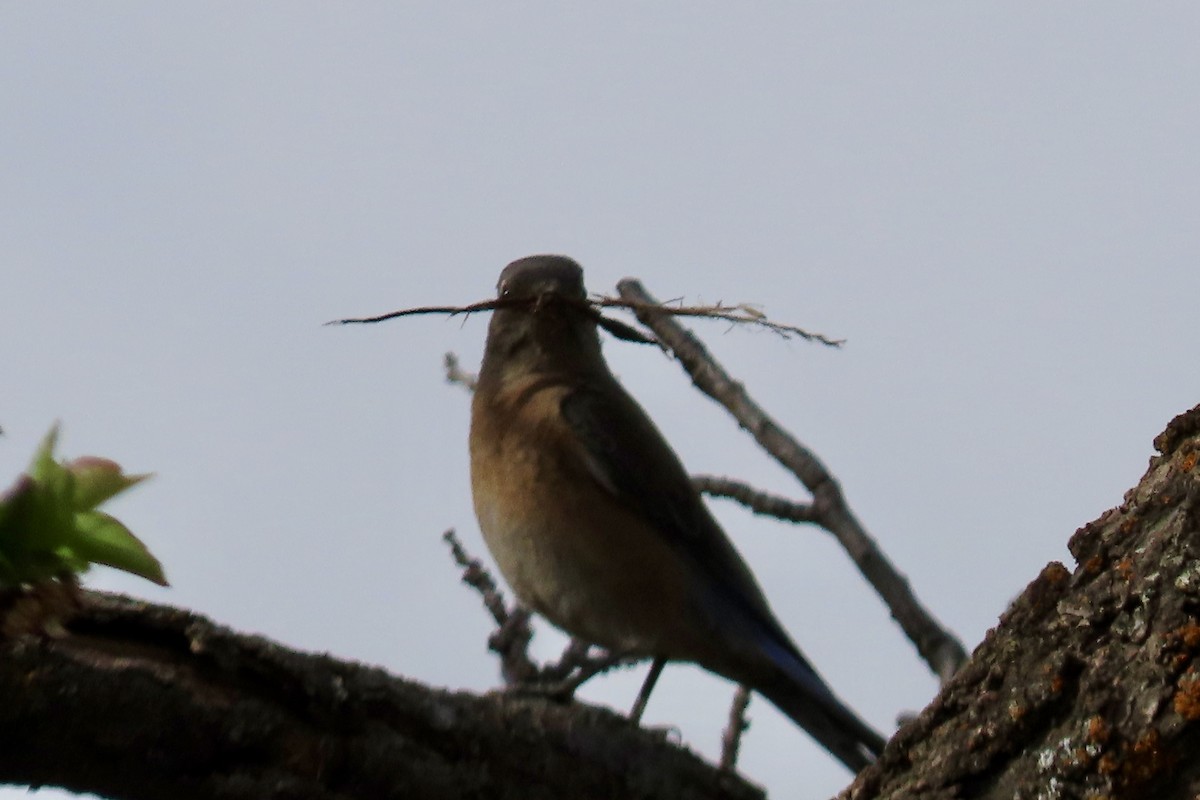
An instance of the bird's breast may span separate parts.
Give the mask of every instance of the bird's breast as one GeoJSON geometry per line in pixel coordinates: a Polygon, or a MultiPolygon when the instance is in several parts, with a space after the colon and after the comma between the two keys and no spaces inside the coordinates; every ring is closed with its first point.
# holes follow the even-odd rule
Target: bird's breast
{"type": "Polygon", "coordinates": [[[472,486],[475,509],[483,536],[504,577],[520,600],[567,632],[593,642],[625,651],[686,657],[694,645],[682,641],[687,635],[681,622],[690,593],[685,567],[660,534],[594,479],[584,460],[580,443],[559,412],[570,386],[532,380],[513,383],[499,391],[477,391],[473,402],[470,444],[472,486]]]}

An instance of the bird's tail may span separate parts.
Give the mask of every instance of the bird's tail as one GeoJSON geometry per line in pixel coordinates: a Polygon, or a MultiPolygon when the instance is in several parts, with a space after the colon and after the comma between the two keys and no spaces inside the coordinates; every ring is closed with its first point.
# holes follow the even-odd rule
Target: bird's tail
{"type": "Polygon", "coordinates": [[[788,669],[781,669],[776,677],[753,687],[763,695],[855,773],[874,761],[884,748],[885,739],[838,699],[820,677],[801,657],[787,665],[788,669]]]}

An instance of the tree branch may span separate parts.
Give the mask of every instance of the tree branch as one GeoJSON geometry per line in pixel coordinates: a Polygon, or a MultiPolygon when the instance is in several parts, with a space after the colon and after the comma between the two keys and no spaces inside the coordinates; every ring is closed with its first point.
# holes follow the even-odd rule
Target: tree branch
{"type": "Polygon", "coordinates": [[[803,523],[819,521],[813,504],[802,504],[783,497],[758,490],[746,483],[722,477],[706,475],[694,475],[691,479],[694,487],[700,492],[710,496],[727,498],[737,501],[755,513],[790,522],[803,523]]]}
{"type": "Polygon", "coordinates": [[[837,482],[817,457],[794,438],[749,397],[744,388],[721,367],[697,338],[673,318],[653,309],[657,301],[636,280],[626,279],[617,284],[621,297],[643,304],[635,307],[639,319],[667,346],[691,377],[695,386],[726,408],[763,448],[794,474],[813,495],[813,520],[836,536],[861,572],[884,600],[894,617],[935,673],[945,682],[966,659],[966,652],[956,638],[939,624],[915,597],[907,581],[887,559],[850,509],[837,482]]]}
{"type": "Polygon", "coordinates": [[[0,783],[51,785],[129,800],[172,798],[291,799],[454,797],[521,798],[602,797],[669,798],[761,798],[760,791],[607,710],[497,694],[482,696],[436,690],[361,665],[295,652],[259,637],[239,635],[191,613],[116,596],[86,593],[82,610],[68,624],[64,638],[24,636],[0,640],[0,783]]]}
{"type": "Polygon", "coordinates": [[[1193,800],[1200,789],[1200,566],[1200,412],[1199,406],[1173,420],[1155,443],[1160,452],[1137,487],[1126,494],[1125,502],[1077,531],[1068,544],[1077,564],[1073,573],[1057,562],[1051,562],[1004,614],[964,667],[920,716],[897,733],[878,762],[867,768],[841,797],[845,800],[888,798],[1155,798],[1159,800],[1193,800]]]}

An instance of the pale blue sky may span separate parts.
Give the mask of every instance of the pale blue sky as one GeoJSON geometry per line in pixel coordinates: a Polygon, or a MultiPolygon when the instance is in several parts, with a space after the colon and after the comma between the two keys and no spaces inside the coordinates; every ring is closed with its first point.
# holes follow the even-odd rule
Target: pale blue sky
{"type": "MultiPolygon", "coordinates": [[[[972,646],[1049,559],[1065,560],[1068,535],[1115,503],[1143,472],[1155,433],[1200,398],[1196,357],[1200,240],[1200,6],[1097,3],[761,4],[753,11],[690,3],[630,4],[130,3],[7,3],[0,7],[0,359],[0,481],[16,475],[51,422],[62,419],[64,455],[101,454],[158,477],[113,507],[166,562],[171,590],[97,570],[88,584],[192,608],[241,630],[371,663],[434,684],[484,691],[498,683],[479,600],[460,585],[439,537],[450,526],[482,556],[466,478],[467,395],[441,381],[444,351],[477,365],[486,321],[416,318],[358,330],[320,327],[330,318],[486,298],[507,261],[534,252],[565,252],[582,262],[595,292],[635,274],[661,297],[760,303],[771,316],[849,340],[840,353],[703,322],[695,327],[752,394],[836,471],[853,506],[931,609],[972,646]]],[[[720,502],[714,507],[796,640],[842,696],[880,728],[930,701],[936,683],[841,553],[821,532],[774,525],[720,502]]],[[[725,473],[782,493],[804,496],[671,362],[648,348],[608,341],[609,361],[695,471],[725,473]]],[[[755,701],[741,769],[780,796],[826,797],[848,781],[845,773],[763,701],[755,701]]],[[[716,751],[732,687],[684,667],[667,671],[646,715],[710,758],[716,751]]],[[[584,695],[627,709],[641,672],[595,681],[584,695]]]]}

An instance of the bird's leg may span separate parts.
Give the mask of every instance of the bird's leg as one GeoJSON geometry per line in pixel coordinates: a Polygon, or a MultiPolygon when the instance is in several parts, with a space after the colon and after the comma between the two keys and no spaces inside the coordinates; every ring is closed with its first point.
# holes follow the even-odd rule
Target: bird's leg
{"type": "Polygon", "coordinates": [[[666,664],[666,659],[662,657],[655,657],[653,661],[629,715],[630,721],[635,725],[639,725],[642,716],[651,694],[666,664]]]}

